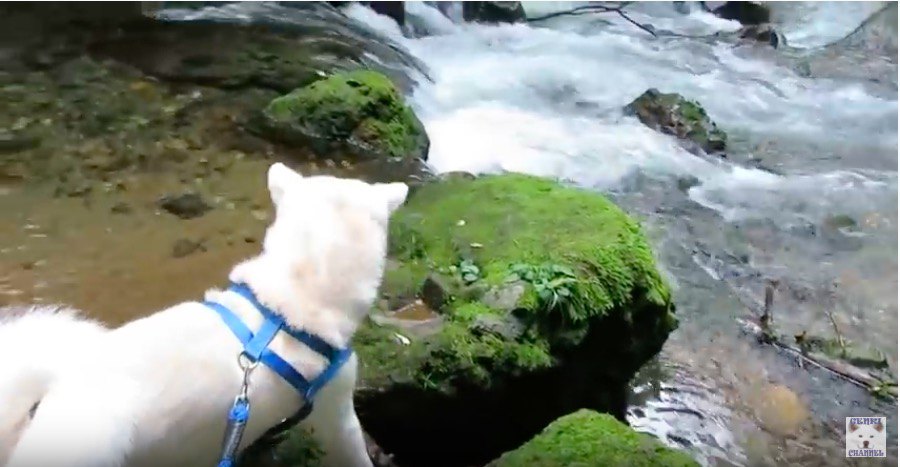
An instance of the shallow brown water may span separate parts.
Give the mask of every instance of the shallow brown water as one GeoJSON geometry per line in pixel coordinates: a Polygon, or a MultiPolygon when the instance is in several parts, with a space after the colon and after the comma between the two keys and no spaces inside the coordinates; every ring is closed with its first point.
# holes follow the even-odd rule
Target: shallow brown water
{"type": "Polygon", "coordinates": [[[183,220],[158,208],[155,201],[164,193],[184,191],[184,185],[170,174],[146,174],[133,177],[128,191],[93,195],[88,198],[53,198],[47,186],[20,185],[3,187],[0,197],[0,235],[3,239],[0,255],[0,305],[33,302],[62,302],[82,309],[91,316],[112,324],[119,324],[180,301],[199,298],[206,288],[223,284],[232,265],[258,251],[269,213],[264,161],[238,161],[231,170],[202,181],[196,189],[215,207],[201,218],[183,220]],[[203,247],[184,257],[173,257],[173,246],[180,238],[200,242],[203,247]],[[130,205],[131,212],[118,214],[110,210],[119,203],[130,205]]]}

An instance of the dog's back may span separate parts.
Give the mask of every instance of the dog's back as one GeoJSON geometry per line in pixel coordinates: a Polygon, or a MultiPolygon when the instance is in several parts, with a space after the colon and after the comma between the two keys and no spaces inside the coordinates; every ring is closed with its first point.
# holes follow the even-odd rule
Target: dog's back
{"type": "Polygon", "coordinates": [[[0,354],[4,359],[4,363],[0,368],[0,465],[4,465],[19,437],[27,425],[42,398],[55,378],[78,363],[88,358],[93,343],[107,330],[98,323],[80,317],[75,310],[57,306],[35,306],[31,307],[0,307],[0,354]]]}

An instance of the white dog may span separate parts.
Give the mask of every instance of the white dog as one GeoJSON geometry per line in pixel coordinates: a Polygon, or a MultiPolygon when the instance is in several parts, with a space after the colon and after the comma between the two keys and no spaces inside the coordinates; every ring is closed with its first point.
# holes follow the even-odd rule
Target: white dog
{"type": "Polygon", "coordinates": [[[0,355],[7,356],[0,370],[0,465],[4,465],[21,434],[25,429],[51,384],[64,369],[91,359],[91,352],[106,329],[98,323],[80,318],[75,310],[57,306],[36,306],[32,307],[10,307],[0,308],[0,355]]]}
{"type": "MultiPolygon", "coordinates": [[[[8,467],[214,466],[218,460],[229,411],[240,388],[243,374],[236,358],[244,347],[214,311],[199,302],[186,302],[125,325],[104,335],[95,357],[72,367],[52,383],[10,456],[8,467]]],[[[247,284],[259,302],[282,316],[290,326],[312,333],[336,348],[346,348],[373,301],[384,269],[389,215],[405,201],[408,187],[401,183],[379,184],[329,177],[304,177],[281,164],[273,164],[268,173],[269,190],[276,209],[276,219],[267,231],[261,254],[232,268],[230,282],[247,284]]],[[[336,466],[370,466],[362,432],[352,399],[358,365],[354,354],[316,397],[313,412],[301,425],[310,430],[325,452],[324,464],[336,466]]],[[[241,450],[300,408],[305,400],[277,374],[262,365],[251,374],[249,389],[251,413],[244,433],[241,450]]],[[[282,332],[268,346],[309,380],[326,368],[327,359],[282,332]]],[[[228,307],[251,331],[259,329],[263,319],[256,307],[234,291],[210,290],[205,299],[228,307]]]]}

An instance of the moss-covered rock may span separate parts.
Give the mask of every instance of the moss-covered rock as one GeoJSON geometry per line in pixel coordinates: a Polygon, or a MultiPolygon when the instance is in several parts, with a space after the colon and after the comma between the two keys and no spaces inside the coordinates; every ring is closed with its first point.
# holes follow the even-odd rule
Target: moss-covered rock
{"type": "Polygon", "coordinates": [[[667,134],[673,135],[684,141],[688,142],[709,154],[721,154],[726,148],[727,136],[710,118],[704,109],[698,102],[689,100],[676,93],[662,93],[656,89],[649,89],[625,107],[625,114],[637,116],[640,121],[649,127],[667,134]]]}
{"type": "Polygon", "coordinates": [[[402,97],[390,80],[378,72],[366,69],[335,74],[273,100],[262,112],[261,128],[269,137],[282,142],[307,145],[319,156],[332,156],[347,153],[361,157],[416,158],[426,160],[429,143],[424,127],[409,107],[405,105],[402,97]]]}
{"type": "Polygon", "coordinates": [[[384,277],[383,292],[390,303],[399,304],[417,299],[426,280],[446,288],[442,308],[443,326],[426,336],[411,336],[401,330],[368,324],[358,332],[355,345],[361,360],[362,387],[357,394],[357,408],[367,430],[387,451],[396,454],[401,465],[467,465],[487,461],[527,440],[553,419],[584,406],[624,415],[626,384],[643,363],[657,353],[676,323],[670,292],[656,268],[653,255],[637,223],[602,196],[535,177],[509,174],[476,178],[452,177],[422,186],[392,218],[390,249],[393,260],[384,277]],[[396,332],[410,338],[406,346],[396,332]],[[435,460],[433,452],[445,453],[435,460]]]}
{"type": "Polygon", "coordinates": [[[553,422],[541,433],[516,450],[506,453],[487,467],[559,467],[602,466],[611,467],[700,466],[697,462],[685,453],[667,447],[657,440],[648,435],[636,432],[612,416],[588,410],[580,410],[553,422]]]}

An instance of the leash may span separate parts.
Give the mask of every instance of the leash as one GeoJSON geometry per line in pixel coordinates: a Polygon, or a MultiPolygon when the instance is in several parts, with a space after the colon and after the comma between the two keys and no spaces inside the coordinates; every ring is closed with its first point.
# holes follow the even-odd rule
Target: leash
{"type": "Polygon", "coordinates": [[[244,430],[250,416],[249,386],[250,376],[260,362],[268,367],[298,391],[305,403],[296,413],[265,432],[263,438],[273,437],[285,429],[305,419],[312,411],[314,398],[317,392],[336,376],[339,370],[352,354],[352,348],[335,348],[317,336],[288,325],[281,316],[259,302],[250,288],[246,284],[238,283],[230,285],[229,290],[240,295],[254,306],[265,319],[255,334],[228,308],[218,303],[206,301],[202,303],[217,312],[224,322],[243,345],[243,349],[237,359],[243,375],[240,391],[229,411],[220,460],[216,467],[234,467],[244,430]],[[294,369],[290,364],[267,347],[279,332],[284,332],[326,358],[330,362],[319,376],[310,381],[294,369]]]}

